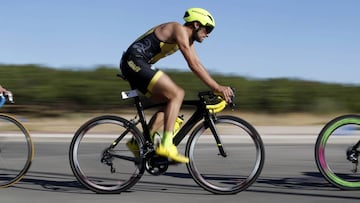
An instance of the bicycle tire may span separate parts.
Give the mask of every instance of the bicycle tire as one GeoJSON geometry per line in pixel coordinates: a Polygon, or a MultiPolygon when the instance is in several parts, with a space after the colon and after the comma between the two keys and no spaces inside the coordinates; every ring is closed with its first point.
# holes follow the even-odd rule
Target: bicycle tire
{"type": "Polygon", "coordinates": [[[29,169],[31,165],[32,161],[34,157],[34,145],[31,137],[29,132],[22,123],[15,118],[11,116],[3,114],[0,114],[0,188],[5,188],[13,185],[22,180],[25,175],[29,169]]]}
{"type": "Polygon", "coordinates": [[[78,129],[73,138],[70,145],[69,154],[70,166],[77,180],[85,187],[97,193],[109,194],[120,193],[132,187],[140,179],[144,172],[144,166],[145,162],[143,156],[143,152],[144,140],[138,128],[129,121],[123,118],[116,116],[107,115],[94,118],[85,123],[78,129]],[[126,146],[127,141],[133,138],[137,142],[139,151],[137,158],[135,151],[133,154],[126,146]],[[128,157],[130,160],[121,159],[111,155],[105,155],[108,151],[120,156],[128,157]],[[114,142],[120,135],[124,135],[120,139],[118,144],[115,146],[114,142]],[[114,144],[114,149],[110,150],[105,150],[109,147],[114,144]]]}
{"type": "Polygon", "coordinates": [[[350,170],[354,164],[347,160],[346,152],[348,147],[354,144],[360,140],[360,116],[349,114],[337,117],[328,122],[321,130],[316,141],[315,148],[315,159],[317,167],[322,175],[328,182],[337,187],[344,190],[360,190],[360,173],[355,173],[350,170]]]}
{"type": "Polygon", "coordinates": [[[246,189],[256,181],[262,170],[265,159],[265,149],[261,137],[252,125],[245,121],[237,117],[231,116],[218,116],[214,121],[215,127],[221,140],[221,144],[227,155],[226,157],[220,156],[217,144],[210,130],[204,122],[198,125],[193,131],[188,140],[185,153],[191,160],[187,165],[188,170],[196,183],[209,192],[216,194],[236,194],[246,189]]]}

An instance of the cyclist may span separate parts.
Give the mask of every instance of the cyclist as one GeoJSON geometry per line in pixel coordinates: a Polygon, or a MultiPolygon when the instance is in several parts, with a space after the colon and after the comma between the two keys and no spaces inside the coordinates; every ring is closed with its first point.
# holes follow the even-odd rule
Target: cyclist
{"type": "Polygon", "coordinates": [[[204,9],[200,8],[191,8],[185,11],[184,17],[185,23],[169,22],[158,25],[148,31],[132,43],[122,57],[120,68],[124,76],[129,82],[132,88],[137,89],[154,101],[167,103],[163,110],[155,114],[150,131],[152,137],[160,127],[164,126],[163,133],[160,145],[155,150],[158,155],[167,157],[177,162],[188,163],[189,159],[179,153],[173,142],[174,133],[173,132],[174,125],[179,112],[185,94],[183,89],[176,84],[168,75],[152,66],[155,63],[160,59],[180,50],[193,73],[198,77],[210,88],[214,91],[222,94],[228,103],[233,93],[231,87],[219,85],[209,74],[205,68],[201,63],[195,51],[194,44],[195,41],[201,43],[211,32],[215,26],[215,21],[212,15],[204,9]]]}

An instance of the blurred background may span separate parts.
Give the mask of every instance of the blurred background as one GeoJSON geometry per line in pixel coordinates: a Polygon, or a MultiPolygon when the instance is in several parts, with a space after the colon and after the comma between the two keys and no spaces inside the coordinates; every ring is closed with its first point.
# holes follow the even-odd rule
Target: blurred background
{"type": "MultiPolygon", "coordinates": [[[[292,120],[291,124],[322,124],[335,115],[360,112],[360,84],[358,78],[360,74],[360,50],[359,1],[355,0],[340,1],[330,0],[277,0],[271,1],[261,0],[247,1],[235,0],[219,1],[197,0],[170,1],[155,0],[150,2],[145,0],[123,2],[114,0],[94,2],[82,0],[72,1],[68,0],[52,3],[44,0],[28,1],[15,0],[0,3],[0,46],[0,84],[14,93],[16,104],[4,106],[0,111],[19,115],[26,122],[64,118],[70,121],[69,116],[88,114],[82,117],[82,121],[95,114],[112,113],[124,113],[133,107],[130,100],[121,100],[121,91],[130,89],[128,83],[117,77],[120,56],[133,40],[153,26],[168,21],[175,21],[183,23],[182,17],[186,9],[192,7],[202,7],[210,11],[215,17],[216,27],[213,33],[201,44],[196,44],[196,49],[202,62],[219,83],[233,86],[236,90],[236,106],[234,112],[229,109],[229,113],[238,113],[253,122],[265,125],[272,125],[276,119],[283,119],[275,124],[285,124],[292,120]]],[[[186,90],[186,99],[195,99],[197,92],[208,89],[190,71],[180,52],[160,61],[157,66],[165,71],[181,86],[186,90]]]]}
{"type": "MultiPolygon", "coordinates": [[[[118,67],[110,67],[102,66],[89,70],[70,70],[56,69],[34,65],[0,65],[2,84],[14,92],[16,104],[22,106],[15,111],[29,111],[33,108],[38,107],[47,111],[33,111],[32,113],[45,114],[52,110],[55,116],[57,111],[82,111],[119,109],[132,107],[132,100],[121,100],[121,91],[131,90],[127,82],[116,76],[119,71],[118,67]]],[[[305,112],[318,114],[325,113],[360,112],[360,86],[355,85],[335,84],[304,80],[283,78],[265,79],[250,79],[245,77],[213,73],[213,77],[221,83],[234,87],[236,91],[236,104],[235,108],[245,112],[282,113],[300,113],[305,112]]],[[[196,99],[199,91],[209,90],[192,72],[167,69],[166,72],[182,87],[186,90],[185,99],[196,99]]]]}

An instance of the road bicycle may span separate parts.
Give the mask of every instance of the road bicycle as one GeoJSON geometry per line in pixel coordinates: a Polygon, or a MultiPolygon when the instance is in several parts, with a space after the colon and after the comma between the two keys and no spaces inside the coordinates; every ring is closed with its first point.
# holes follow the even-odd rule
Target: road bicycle
{"type": "MultiPolygon", "coordinates": [[[[31,165],[34,155],[34,145],[31,138],[29,132],[21,122],[14,117],[6,114],[0,114],[0,188],[3,188],[11,186],[20,181],[25,175],[29,169],[31,165]]],[[[7,92],[0,95],[0,109],[3,105],[7,101],[14,103],[13,98],[11,92],[7,92]]]]}
{"type": "MultiPolygon", "coordinates": [[[[223,98],[210,91],[198,93],[198,100],[184,101],[182,106],[191,106],[195,108],[193,114],[180,129],[173,139],[175,145],[180,146],[181,141],[188,137],[185,148],[185,154],[191,161],[186,165],[190,174],[197,184],[206,190],[215,194],[234,194],[244,190],[254,183],[260,174],[264,164],[265,157],[264,146],[261,138],[255,128],[243,119],[229,115],[216,115],[226,107],[226,103],[223,98]]],[[[162,105],[151,105],[147,106],[143,104],[136,90],[122,92],[123,99],[134,98],[137,113],[135,117],[128,119],[114,115],[107,115],[96,117],[86,122],[77,130],[71,142],[69,152],[70,165],[73,172],[78,181],[87,188],[97,193],[120,193],[134,186],[146,171],[153,175],[160,175],[165,173],[170,165],[177,165],[167,158],[156,155],[155,150],[149,134],[149,127],[146,120],[145,111],[162,105]],[[136,152],[130,150],[127,146],[129,139],[136,143],[136,152]]]]}
{"type": "Polygon", "coordinates": [[[328,122],[323,128],[318,136],[315,146],[315,158],[318,169],[328,182],[341,189],[348,190],[360,190],[360,174],[358,170],[360,150],[360,115],[349,114],[337,117],[328,122]]]}

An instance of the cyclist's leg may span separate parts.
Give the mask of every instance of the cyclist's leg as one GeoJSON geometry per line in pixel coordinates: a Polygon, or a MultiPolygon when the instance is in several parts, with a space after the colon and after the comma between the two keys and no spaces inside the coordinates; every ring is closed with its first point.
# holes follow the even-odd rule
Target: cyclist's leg
{"type": "Polygon", "coordinates": [[[154,114],[149,123],[150,136],[151,135],[155,133],[155,132],[159,132],[161,127],[163,126],[164,122],[164,110],[162,109],[160,110],[154,114]]]}
{"type": "Polygon", "coordinates": [[[184,95],[184,90],[178,86],[171,80],[169,76],[164,73],[154,82],[153,88],[148,91],[151,91],[151,99],[162,102],[166,102],[167,104],[164,109],[164,132],[172,132],[176,118],[180,109],[181,105],[184,95]]]}
{"type": "Polygon", "coordinates": [[[164,111],[165,110],[161,109],[153,115],[149,123],[149,127],[150,137],[153,143],[157,147],[161,142],[161,133],[164,122],[164,111]]]}
{"type": "Polygon", "coordinates": [[[154,81],[154,84],[151,90],[151,99],[158,101],[166,102],[167,104],[165,108],[164,109],[164,131],[168,131],[172,132],[173,130],[174,124],[178,115],[184,96],[184,91],[181,87],[177,86],[169,76],[164,73],[156,80],[158,81],[154,81]]]}
{"type": "Polygon", "coordinates": [[[128,54],[127,57],[123,58],[123,62],[121,68],[122,72],[130,83],[132,87],[137,89],[147,96],[156,101],[160,101],[168,103],[164,109],[164,130],[163,139],[162,143],[170,143],[170,146],[165,147],[161,145],[156,149],[158,154],[169,157],[175,161],[182,162],[188,162],[188,158],[178,154],[177,149],[172,143],[173,134],[172,134],[174,125],[179,112],[184,95],[184,90],[176,85],[171,79],[170,77],[161,71],[155,69],[149,64],[141,58],[137,58],[128,54]]]}
{"type": "Polygon", "coordinates": [[[151,98],[158,101],[165,101],[167,104],[164,110],[164,131],[161,145],[156,149],[156,150],[159,155],[166,156],[178,162],[183,162],[188,163],[189,159],[178,153],[177,148],[173,144],[173,130],[175,122],[177,117],[185,94],[183,89],[174,83],[172,79],[164,73],[156,80],[152,82],[151,89],[147,89],[151,92],[151,98]]]}

